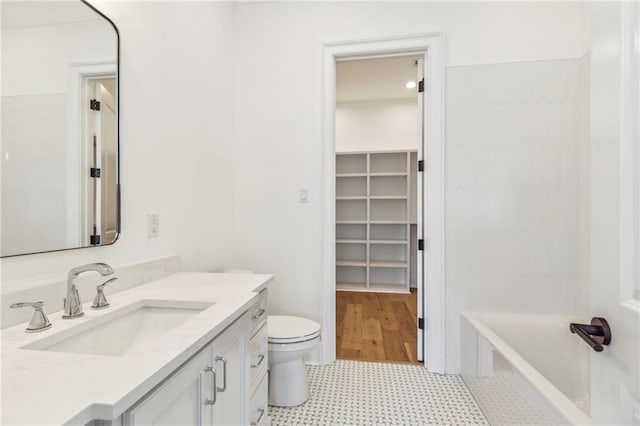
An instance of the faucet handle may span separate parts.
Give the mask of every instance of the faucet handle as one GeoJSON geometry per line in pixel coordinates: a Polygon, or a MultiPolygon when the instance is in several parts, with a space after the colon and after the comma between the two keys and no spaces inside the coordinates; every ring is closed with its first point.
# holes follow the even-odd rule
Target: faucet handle
{"type": "Polygon", "coordinates": [[[51,327],[51,323],[46,315],[42,310],[44,304],[41,300],[37,302],[20,302],[11,304],[10,308],[14,309],[24,307],[32,307],[35,309],[32,317],[25,331],[29,333],[35,332],[39,332],[47,329],[51,327]]]}
{"type": "Polygon", "coordinates": [[[36,302],[20,302],[11,304],[10,307],[12,309],[24,307],[32,307],[37,309],[40,308],[40,309],[44,306],[44,302],[40,301],[36,302]]]}
{"type": "Polygon", "coordinates": [[[107,280],[103,283],[97,286],[96,287],[97,293],[91,306],[92,309],[101,309],[105,308],[109,306],[109,304],[103,291],[105,286],[110,283],[118,279],[116,276],[112,278],[107,280]]]}

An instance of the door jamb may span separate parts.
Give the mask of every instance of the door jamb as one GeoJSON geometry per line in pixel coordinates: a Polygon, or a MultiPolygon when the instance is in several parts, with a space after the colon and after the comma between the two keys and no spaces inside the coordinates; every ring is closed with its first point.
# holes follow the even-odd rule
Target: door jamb
{"type": "Polygon", "coordinates": [[[640,147],[638,147],[638,138],[640,134],[637,117],[639,112],[638,95],[640,88],[640,80],[638,76],[639,60],[634,57],[634,31],[640,24],[640,6],[633,3],[620,3],[621,43],[620,53],[621,57],[619,90],[621,95],[620,104],[620,155],[619,177],[620,187],[620,221],[619,225],[620,245],[620,296],[622,305],[640,314],[640,296],[637,289],[640,271],[637,266],[637,260],[640,253],[640,224],[637,219],[639,211],[640,195],[640,147]]]}
{"type": "Polygon", "coordinates": [[[68,118],[67,165],[78,165],[78,167],[67,167],[67,242],[69,247],[88,246],[86,207],[85,199],[87,194],[86,183],[86,154],[84,149],[86,112],[87,80],[103,78],[118,78],[117,63],[112,61],[97,61],[93,62],[70,63],[68,118]],[[83,224],[79,229],[78,224],[83,224]]]}
{"type": "Polygon", "coordinates": [[[445,296],[444,205],[445,197],[444,182],[445,158],[444,135],[444,61],[442,32],[428,34],[325,44],[323,51],[323,161],[323,239],[322,258],[323,274],[320,313],[322,325],[320,359],[324,365],[336,360],[335,287],[335,63],[342,59],[386,57],[426,52],[425,70],[424,147],[425,172],[422,177],[424,192],[423,202],[425,243],[424,264],[424,297],[425,335],[424,344],[425,366],[430,372],[445,373],[445,296]]]}

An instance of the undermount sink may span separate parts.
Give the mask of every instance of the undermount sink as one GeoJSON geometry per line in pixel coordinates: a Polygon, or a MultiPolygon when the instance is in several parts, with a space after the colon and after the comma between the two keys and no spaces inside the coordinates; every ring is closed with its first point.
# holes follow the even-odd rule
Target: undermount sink
{"type": "Polygon", "coordinates": [[[23,347],[25,349],[117,356],[134,353],[150,345],[157,339],[206,309],[213,305],[213,303],[183,301],[145,300],[127,306],[69,329],[53,335],[23,347]]]}

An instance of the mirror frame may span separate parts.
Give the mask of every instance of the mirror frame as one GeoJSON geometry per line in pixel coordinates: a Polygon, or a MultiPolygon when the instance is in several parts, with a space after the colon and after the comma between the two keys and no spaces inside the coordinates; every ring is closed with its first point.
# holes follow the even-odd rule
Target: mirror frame
{"type": "Polygon", "coordinates": [[[120,108],[121,104],[120,77],[120,34],[118,29],[114,22],[106,15],[86,0],[78,0],[83,4],[88,7],[108,22],[115,31],[116,41],[116,147],[117,151],[116,166],[116,235],[114,240],[105,244],[80,246],[26,253],[5,255],[0,258],[9,258],[36,254],[49,253],[73,250],[102,247],[112,245],[119,240],[121,233],[122,202],[121,191],[121,160],[120,137],[120,108]]]}

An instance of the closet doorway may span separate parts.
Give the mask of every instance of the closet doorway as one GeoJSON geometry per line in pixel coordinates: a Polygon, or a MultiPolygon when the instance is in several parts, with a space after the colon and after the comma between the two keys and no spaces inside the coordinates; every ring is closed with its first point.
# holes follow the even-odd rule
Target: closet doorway
{"type": "Polygon", "coordinates": [[[423,128],[423,54],[377,58],[347,60],[336,62],[335,147],[335,220],[336,356],[340,359],[409,363],[417,363],[423,361],[422,302],[422,179],[418,178],[422,166],[423,128]]]}

